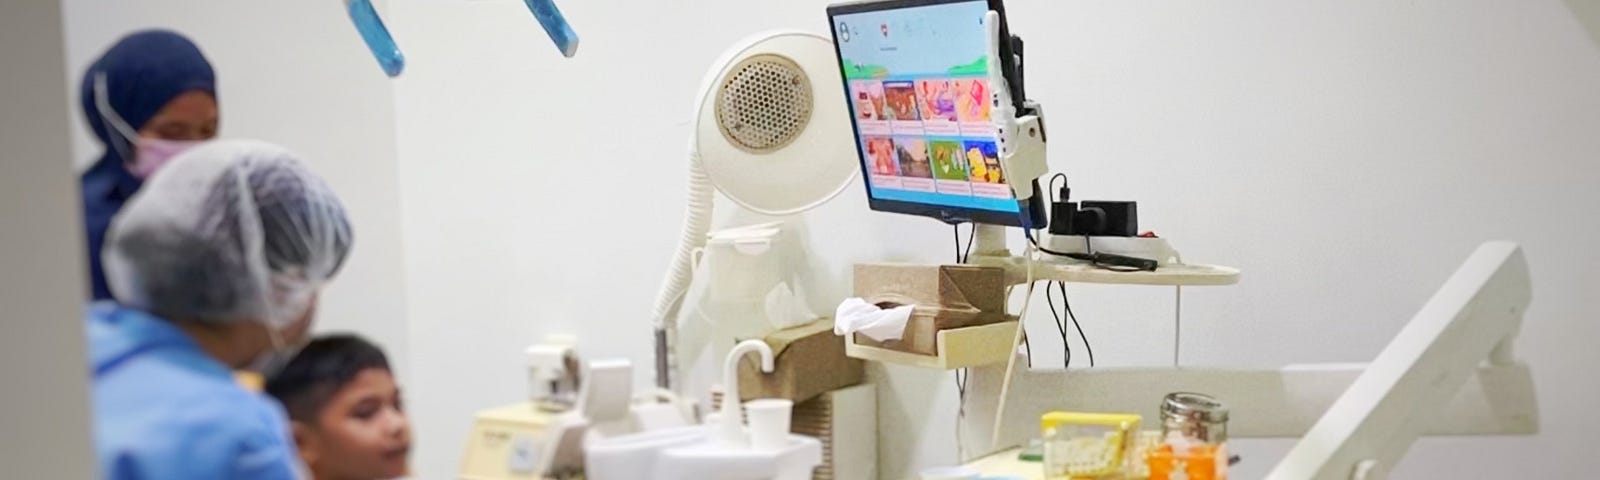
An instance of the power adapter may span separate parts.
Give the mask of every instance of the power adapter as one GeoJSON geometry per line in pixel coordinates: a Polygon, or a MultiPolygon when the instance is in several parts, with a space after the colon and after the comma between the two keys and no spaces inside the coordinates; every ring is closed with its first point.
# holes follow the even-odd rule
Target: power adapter
{"type": "MultiPolygon", "coordinates": [[[[1071,201],[1071,189],[1064,181],[1051,205],[1051,214],[1048,228],[1049,234],[1064,236],[1114,236],[1129,237],[1137,235],[1137,203],[1129,201],[1086,201],[1081,204],[1071,201]]],[[[1135,269],[1145,271],[1155,271],[1158,262],[1150,259],[1094,252],[1057,254],[1101,265],[1135,269]]]]}
{"type": "Polygon", "coordinates": [[[1075,236],[1108,236],[1127,237],[1138,236],[1137,212],[1137,203],[1130,201],[1085,201],[1080,203],[1070,201],[1071,189],[1065,183],[1059,188],[1057,198],[1051,203],[1051,216],[1048,230],[1052,235],[1075,236]]]}
{"type": "Polygon", "coordinates": [[[1077,203],[1069,201],[1071,189],[1064,181],[1056,198],[1051,204],[1051,216],[1048,230],[1051,235],[1073,235],[1076,217],[1079,211],[1077,203]]]}
{"type": "Polygon", "coordinates": [[[1070,236],[1105,236],[1109,219],[1106,210],[1097,206],[1090,206],[1088,201],[1080,207],[1079,203],[1070,201],[1071,197],[1071,189],[1065,183],[1059,188],[1057,198],[1051,203],[1051,217],[1048,231],[1053,235],[1070,236]]]}

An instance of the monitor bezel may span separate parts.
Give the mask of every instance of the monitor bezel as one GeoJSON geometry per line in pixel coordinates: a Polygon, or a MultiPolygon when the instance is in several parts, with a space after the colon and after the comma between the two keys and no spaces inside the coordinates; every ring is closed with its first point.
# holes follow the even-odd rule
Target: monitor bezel
{"type": "MultiPolygon", "coordinates": [[[[1042,195],[1036,194],[1024,202],[1019,200],[1019,212],[1012,212],[881,199],[874,197],[870,167],[862,149],[860,128],[858,124],[840,49],[836,16],[935,5],[972,2],[976,0],[868,0],[830,5],[827,9],[830,35],[834,43],[835,63],[840,75],[841,83],[851,116],[851,128],[858,164],[866,190],[869,208],[876,211],[933,217],[947,223],[978,223],[1022,227],[1029,226],[1037,228],[1044,223],[1042,195]],[[1023,225],[1024,214],[1028,217],[1030,225],[1023,225]]],[[[1009,90],[1015,93],[1018,82],[1010,41],[1001,42],[1001,69],[1009,90]]],[[[999,13],[1001,38],[1011,39],[1002,0],[977,0],[986,2],[990,10],[999,13]]],[[[1021,112],[1024,99],[1014,93],[1013,98],[1015,109],[1021,112]]],[[[1039,193],[1038,179],[1033,179],[1033,190],[1039,193]]]]}

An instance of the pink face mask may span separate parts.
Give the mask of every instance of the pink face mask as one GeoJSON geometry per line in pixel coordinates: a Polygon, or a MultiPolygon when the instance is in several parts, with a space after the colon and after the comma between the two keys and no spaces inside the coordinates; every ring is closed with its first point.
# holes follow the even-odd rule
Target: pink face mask
{"type": "Polygon", "coordinates": [[[142,137],[114,111],[107,99],[105,75],[101,74],[96,77],[94,86],[96,106],[111,135],[120,135],[125,140],[108,139],[108,143],[125,159],[126,167],[130,173],[139,178],[147,178],[176,156],[198,145],[204,141],[189,141],[142,137]],[[132,145],[132,152],[128,151],[127,145],[132,145]]]}
{"type": "Polygon", "coordinates": [[[147,178],[173,158],[182,153],[204,142],[202,141],[185,141],[143,137],[138,137],[135,141],[136,148],[132,159],[126,165],[131,174],[139,178],[147,178]]]}

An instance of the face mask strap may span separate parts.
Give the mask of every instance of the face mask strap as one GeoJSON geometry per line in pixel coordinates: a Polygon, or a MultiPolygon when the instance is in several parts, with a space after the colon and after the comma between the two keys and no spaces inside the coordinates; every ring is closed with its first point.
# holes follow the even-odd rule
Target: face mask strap
{"type": "Polygon", "coordinates": [[[282,352],[285,348],[285,343],[281,333],[277,328],[263,325],[267,330],[272,352],[282,352]]]}
{"type": "Polygon", "coordinates": [[[134,160],[133,144],[138,136],[137,132],[112,108],[109,102],[107,80],[105,72],[97,72],[93,84],[95,103],[103,125],[107,128],[108,141],[123,159],[125,163],[132,164],[134,160]],[[116,141],[115,136],[120,136],[122,141],[116,141]]]}

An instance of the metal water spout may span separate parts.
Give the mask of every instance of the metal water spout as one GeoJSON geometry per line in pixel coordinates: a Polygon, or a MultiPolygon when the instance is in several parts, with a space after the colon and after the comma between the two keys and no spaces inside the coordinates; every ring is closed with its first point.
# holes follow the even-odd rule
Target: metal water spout
{"type": "Polygon", "coordinates": [[[744,355],[754,352],[760,354],[761,368],[764,373],[771,373],[774,369],[774,355],[770,347],[763,340],[746,340],[733,347],[726,358],[724,374],[724,390],[716,439],[722,444],[733,447],[748,447],[749,442],[742,429],[740,410],[740,391],[738,383],[738,365],[744,355]]]}

